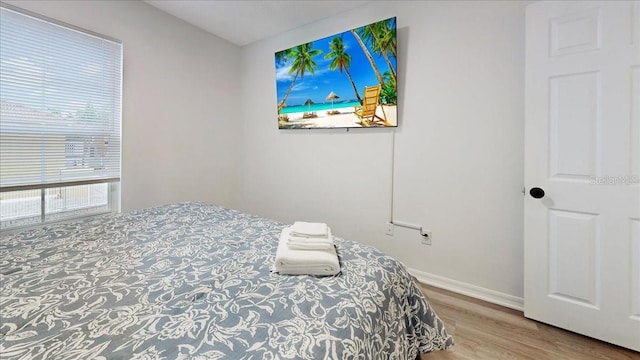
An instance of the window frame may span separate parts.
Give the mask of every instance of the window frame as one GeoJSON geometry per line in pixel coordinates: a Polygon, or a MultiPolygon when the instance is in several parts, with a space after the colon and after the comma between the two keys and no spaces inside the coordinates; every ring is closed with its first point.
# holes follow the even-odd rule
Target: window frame
{"type": "MultiPolygon", "coordinates": [[[[119,105],[116,114],[119,127],[118,137],[119,141],[118,155],[119,172],[118,177],[111,177],[99,179],[92,179],[41,184],[11,185],[0,188],[0,193],[7,193],[25,190],[40,190],[40,213],[38,222],[32,222],[4,227],[0,225],[0,229],[2,233],[19,231],[32,228],[39,228],[50,224],[80,221],[84,219],[111,213],[119,213],[121,209],[121,185],[122,163],[122,108],[124,73],[124,46],[121,40],[77,26],[12,5],[0,1],[0,7],[44,22],[83,34],[115,43],[120,45],[119,74],[119,105]],[[56,188],[62,189],[82,185],[90,185],[93,184],[107,184],[107,211],[100,211],[60,218],[52,220],[47,220],[47,216],[56,212],[46,212],[46,200],[45,196],[47,189],[56,188]]],[[[72,213],[82,208],[63,211],[61,213],[72,213]]]]}

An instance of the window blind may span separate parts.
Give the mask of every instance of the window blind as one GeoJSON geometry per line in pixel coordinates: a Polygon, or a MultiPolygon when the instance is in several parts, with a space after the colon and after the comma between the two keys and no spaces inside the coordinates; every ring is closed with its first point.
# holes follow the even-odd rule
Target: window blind
{"type": "Polygon", "coordinates": [[[1,8],[0,35],[0,192],[58,186],[120,181],[122,46],[119,42],[16,10],[3,4],[1,8]]]}

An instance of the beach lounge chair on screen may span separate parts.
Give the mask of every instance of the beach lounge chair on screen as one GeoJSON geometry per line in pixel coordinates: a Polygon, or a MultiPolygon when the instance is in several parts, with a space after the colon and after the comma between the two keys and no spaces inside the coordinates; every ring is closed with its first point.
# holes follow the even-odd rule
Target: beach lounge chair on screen
{"type": "Polygon", "coordinates": [[[375,86],[371,86],[365,87],[364,98],[361,106],[354,107],[354,113],[360,120],[360,125],[368,127],[372,124],[371,123],[379,121],[383,122],[385,126],[389,126],[386,120],[386,116],[384,109],[380,103],[380,94],[381,88],[380,84],[375,86]],[[379,104],[384,118],[379,117],[376,113],[376,110],[379,104]]]}

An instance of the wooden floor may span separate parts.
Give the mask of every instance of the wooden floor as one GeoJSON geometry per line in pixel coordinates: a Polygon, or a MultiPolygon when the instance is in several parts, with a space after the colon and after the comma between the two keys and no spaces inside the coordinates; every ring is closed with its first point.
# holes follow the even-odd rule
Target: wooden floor
{"type": "Polygon", "coordinates": [[[551,360],[612,359],[618,360],[629,359],[640,360],[640,353],[619,347],[525,318],[522,312],[510,309],[433,287],[423,285],[422,289],[436,312],[445,323],[446,328],[454,338],[455,345],[452,349],[420,356],[422,360],[450,360],[454,359],[471,360],[490,360],[513,359],[551,360]]]}

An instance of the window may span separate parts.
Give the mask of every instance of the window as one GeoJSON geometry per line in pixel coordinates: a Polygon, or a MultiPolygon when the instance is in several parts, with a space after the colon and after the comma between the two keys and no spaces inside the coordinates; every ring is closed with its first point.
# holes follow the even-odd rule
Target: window
{"type": "Polygon", "coordinates": [[[119,210],[119,184],[120,180],[122,49],[120,42],[29,13],[2,3],[0,30],[0,228],[4,229],[119,210]]]}

